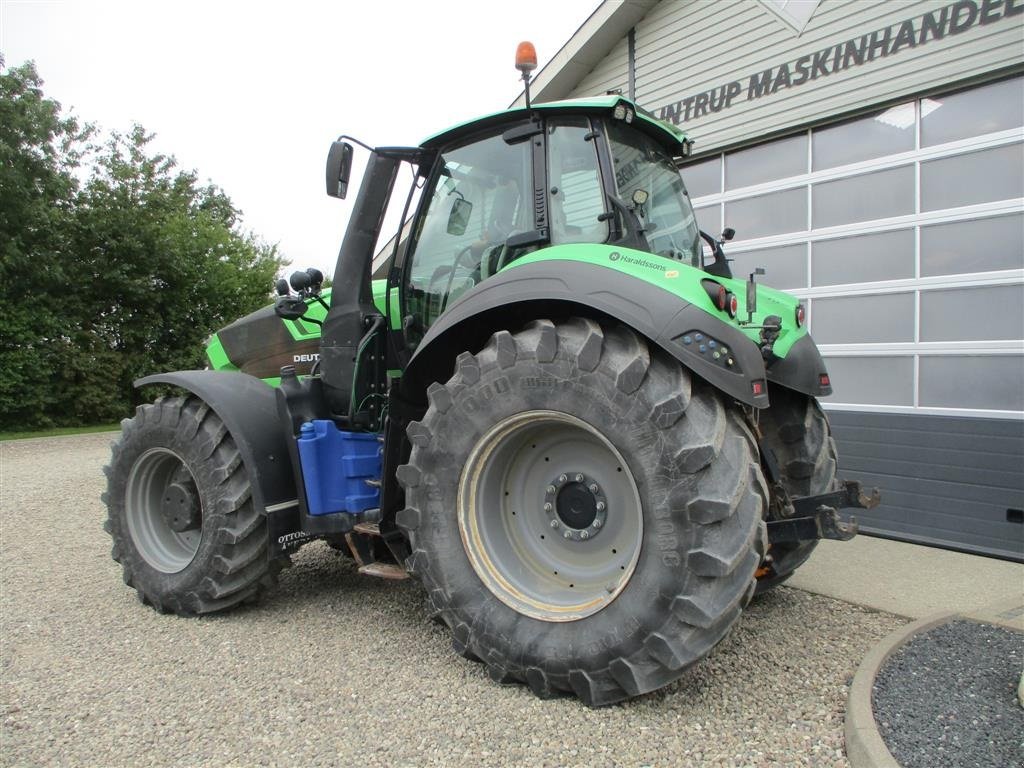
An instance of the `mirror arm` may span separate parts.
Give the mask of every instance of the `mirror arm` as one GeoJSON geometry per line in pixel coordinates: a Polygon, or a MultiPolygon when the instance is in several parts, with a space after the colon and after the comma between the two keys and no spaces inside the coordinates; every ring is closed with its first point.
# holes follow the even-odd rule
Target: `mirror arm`
{"type": "Polygon", "coordinates": [[[340,135],[335,141],[339,142],[346,141],[346,140],[358,145],[363,148],[369,151],[373,152],[374,148],[355,138],[351,136],[347,135],[340,135]]]}
{"type": "MultiPolygon", "coordinates": [[[[702,230],[698,230],[701,238],[708,243],[714,257],[714,262],[709,265],[703,267],[705,272],[721,277],[732,278],[732,272],[721,246],[721,243],[712,236],[702,230]]],[[[703,266],[703,255],[700,260],[703,266]]]]}

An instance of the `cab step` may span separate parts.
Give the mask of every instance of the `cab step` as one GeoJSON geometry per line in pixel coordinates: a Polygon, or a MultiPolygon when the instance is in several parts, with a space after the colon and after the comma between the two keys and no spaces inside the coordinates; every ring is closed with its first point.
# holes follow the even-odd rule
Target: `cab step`
{"type": "Polygon", "coordinates": [[[362,534],[376,537],[380,537],[381,533],[379,528],[379,524],[375,522],[361,522],[355,524],[353,528],[354,531],[362,534]]]}
{"type": "Polygon", "coordinates": [[[403,568],[395,564],[378,562],[375,562],[358,567],[359,573],[366,575],[393,580],[402,580],[410,578],[408,572],[403,568]]]}

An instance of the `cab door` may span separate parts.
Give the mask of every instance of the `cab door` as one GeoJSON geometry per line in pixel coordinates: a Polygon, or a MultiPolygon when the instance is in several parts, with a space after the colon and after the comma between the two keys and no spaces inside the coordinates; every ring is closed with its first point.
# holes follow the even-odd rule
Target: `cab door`
{"type": "Polygon", "coordinates": [[[404,345],[410,355],[439,316],[461,296],[498,271],[507,253],[510,238],[534,228],[531,210],[532,183],[530,142],[509,143],[497,131],[439,151],[426,185],[403,264],[391,274],[400,281],[399,293],[404,345]]]}

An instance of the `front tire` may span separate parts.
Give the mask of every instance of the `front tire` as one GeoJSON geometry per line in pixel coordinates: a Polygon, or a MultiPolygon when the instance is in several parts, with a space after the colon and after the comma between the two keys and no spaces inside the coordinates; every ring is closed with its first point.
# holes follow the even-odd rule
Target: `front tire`
{"type": "Polygon", "coordinates": [[[265,517],[254,507],[249,476],[234,441],[221,419],[200,399],[192,397],[164,398],[138,408],[135,417],[122,423],[122,437],[112,445],[111,464],[105,468],[109,484],[102,498],[109,510],[104,528],[113,538],[112,558],[122,565],[125,584],[135,589],[140,600],[162,613],[196,615],[220,611],[255,598],[273,584],[282,564],[268,558],[265,517]]]}
{"type": "MultiPolygon", "coordinates": [[[[781,483],[791,497],[816,495],[830,492],[836,488],[837,451],[828,420],[816,399],[779,386],[770,386],[769,393],[771,407],[761,412],[760,421],[764,444],[774,452],[779,469],[781,483]]],[[[765,592],[786,581],[811,555],[817,545],[817,540],[773,545],[769,550],[769,570],[758,582],[757,595],[765,592]]]]}
{"type": "Polygon", "coordinates": [[[754,592],[754,573],[764,553],[763,511],[768,499],[752,436],[738,410],[727,406],[719,394],[624,326],[603,327],[588,319],[574,318],[564,322],[536,321],[519,333],[497,332],[479,354],[462,353],[452,379],[427,391],[430,404],[423,421],[408,426],[412,449],[409,463],[398,470],[408,501],[397,521],[410,538],[413,554],[407,565],[426,585],[431,612],[451,629],[455,650],[483,663],[496,681],[525,683],[541,698],[572,692],[590,706],[608,704],[665,686],[706,655],[727,633],[754,592]]]}

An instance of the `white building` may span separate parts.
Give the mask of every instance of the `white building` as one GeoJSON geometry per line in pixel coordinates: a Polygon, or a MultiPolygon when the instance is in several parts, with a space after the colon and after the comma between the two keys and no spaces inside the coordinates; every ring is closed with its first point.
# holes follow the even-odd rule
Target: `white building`
{"type": "Polygon", "coordinates": [[[882,488],[883,507],[860,515],[863,531],[1024,560],[1024,15],[1022,0],[605,0],[539,75],[531,89],[534,102],[620,91],[652,112],[685,128],[695,142],[693,158],[681,169],[703,229],[714,234],[729,225],[738,233],[728,252],[738,277],[762,265],[766,282],[803,298],[836,392],[825,401],[839,445],[842,476],[882,488]]]}

